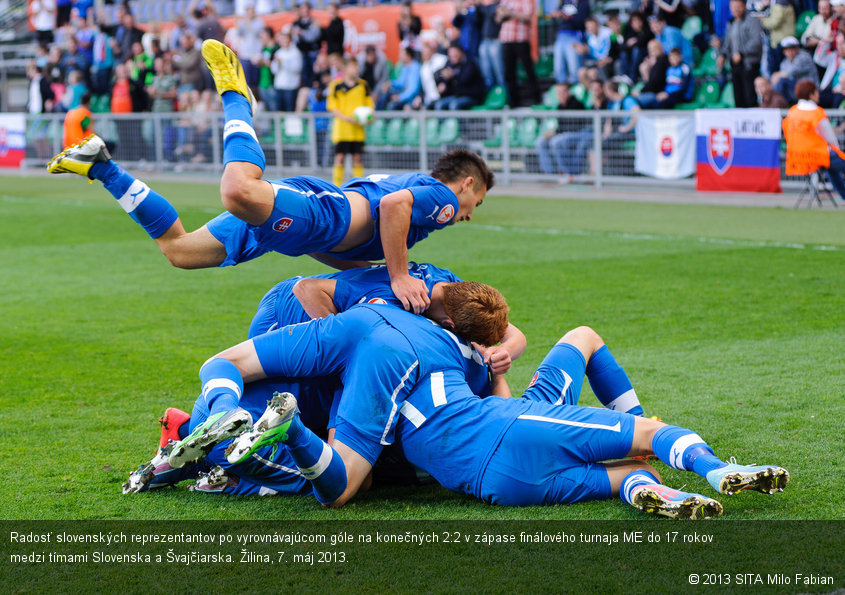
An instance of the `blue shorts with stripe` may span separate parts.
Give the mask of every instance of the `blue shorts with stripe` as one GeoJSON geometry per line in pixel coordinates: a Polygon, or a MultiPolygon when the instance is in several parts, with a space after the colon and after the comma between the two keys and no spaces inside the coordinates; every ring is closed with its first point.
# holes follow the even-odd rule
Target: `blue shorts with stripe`
{"type": "Polygon", "coordinates": [[[259,226],[251,225],[226,212],[207,222],[208,231],[224,245],[227,255],[221,266],[230,266],[253,259],[273,250],[292,257],[317,252],[328,252],[342,241],[348,231],[351,217],[351,209],[348,201],[341,190],[329,182],[310,176],[295,177],[269,181],[275,193],[274,207],[268,219],[259,226]]]}
{"type": "Polygon", "coordinates": [[[550,350],[537,369],[528,387],[522,396],[527,399],[554,405],[576,405],[579,399],[586,369],[586,362],[582,353],[575,346],[565,343],[558,343],[550,350]]]}
{"type": "Polygon", "coordinates": [[[633,439],[635,416],[599,408],[533,403],[516,418],[504,435],[489,461],[481,480],[479,497],[490,503],[514,506],[562,504],[588,500],[609,498],[612,494],[608,475],[601,462],[625,457],[630,450],[633,439]]]}

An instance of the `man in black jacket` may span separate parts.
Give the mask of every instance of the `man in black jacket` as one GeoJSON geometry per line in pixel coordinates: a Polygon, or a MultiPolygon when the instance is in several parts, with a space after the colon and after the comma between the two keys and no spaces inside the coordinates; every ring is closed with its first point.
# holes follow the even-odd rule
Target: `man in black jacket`
{"type": "Polygon", "coordinates": [[[486,92],[486,88],[482,74],[477,64],[468,57],[458,42],[453,42],[448,51],[448,62],[435,76],[441,98],[434,103],[434,109],[441,110],[464,110],[481,103],[486,92]]]}

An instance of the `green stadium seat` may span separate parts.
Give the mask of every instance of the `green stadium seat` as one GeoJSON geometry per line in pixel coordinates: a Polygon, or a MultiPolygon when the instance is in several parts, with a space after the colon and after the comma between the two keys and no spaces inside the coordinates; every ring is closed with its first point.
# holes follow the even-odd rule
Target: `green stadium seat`
{"type": "Polygon", "coordinates": [[[808,27],[810,22],[815,15],[815,12],[811,10],[808,10],[803,12],[797,17],[796,22],[795,31],[795,35],[799,40],[804,33],[808,27]]]}
{"type": "Polygon", "coordinates": [[[404,133],[404,120],[401,118],[394,118],[388,122],[385,133],[385,140],[387,145],[394,146],[402,146],[405,144],[404,133]]]}
{"type": "Polygon", "coordinates": [[[529,118],[524,118],[519,126],[518,135],[518,143],[520,147],[530,148],[534,147],[537,138],[539,134],[539,121],[533,117],[527,117],[529,118]]]}
{"type": "Polygon", "coordinates": [[[427,147],[437,147],[441,144],[439,131],[440,123],[437,118],[428,118],[425,122],[425,136],[427,147]]]}
{"type": "Polygon", "coordinates": [[[381,118],[376,118],[366,130],[366,143],[371,146],[384,146],[386,143],[386,128],[387,124],[385,120],[381,118]]]}
{"type": "MultiPolygon", "coordinates": [[[[510,147],[518,146],[519,142],[519,132],[516,120],[512,118],[507,118],[506,125],[508,130],[510,147]]],[[[488,148],[500,148],[502,145],[502,132],[500,128],[494,137],[483,141],[483,145],[488,148]]]]}
{"type": "Polygon", "coordinates": [[[681,32],[684,37],[691,42],[695,37],[697,35],[702,32],[703,26],[701,18],[697,16],[693,15],[687,17],[682,25],[681,32]]]}
{"type": "Polygon", "coordinates": [[[410,118],[406,120],[403,129],[403,133],[404,145],[411,146],[419,146],[420,142],[420,123],[418,118],[410,118]]]}
{"type": "Polygon", "coordinates": [[[530,108],[537,110],[554,110],[559,106],[555,86],[553,85],[542,95],[542,103],[533,105],[530,108]]]}
{"type": "Polygon", "coordinates": [[[693,73],[695,77],[699,78],[716,76],[718,74],[717,59],[717,53],[715,48],[710,48],[702,54],[700,59],[693,69],[693,73]]]}
{"type": "Polygon", "coordinates": [[[676,109],[692,110],[702,108],[707,108],[720,107],[720,92],[718,84],[714,81],[707,81],[699,87],[692,102],[677,104],[676,109]]]}
{"type": "Polygon", "coordinates": [[[735,108],[735,100],[733,82],[728,82],[723,89],[721,94],[720,103],[722,107],[731,108],[735,108]]]}
{"type": "Polygon", "coordinates": [[[538,136],[546,133],[547,132],[553,132],[557,133],[558,126],[559,124],[557,118],[549,117],[544,119],[540,125],[540,128],[538,132],[538,136]]]}
{"type": "Polygon", "coordinates": [[[456,117],[448,117],[440,124],[439,137],[439,144],[448,144],[457,142],[460,138],[459,121],[456,117]]]}
{"type": "Polygon", "coordinates": [[[587,95],[587,91],[583,84],[577,83],[571,86],[570,91],[571,95],[576,98],[579,102],[583,103],[587,95]]]}
{"type": "Polygon", "coordinates": [[[494,86],[488,93],[483,103],[472,108],[471,109],[475,111],[490,110],[500,110],[506,105],[507,99],[507,95],[505,87],[501,86],[494,86]]]}
{"type": "Polygon", "coordinates": [[[641,92],[645,85],[645,81],[637,81],[639,82],[635,83],[631,90],[631,93],[637,93],[641,92]]]}
{"type": "Polygon", "coordinates": [[[307,123],[304,119],[295,117],[285,117],[282,123],[282,139],[284,144],[289,145],[307,145],[309,140],[307,123]]]}
{"type": "Polygon", "coordinates": [[[552,76],[553,72],[553,53],[546,53],[541,55],[535,66],[535,73],[538,78],[548,78],[552,76]]]}

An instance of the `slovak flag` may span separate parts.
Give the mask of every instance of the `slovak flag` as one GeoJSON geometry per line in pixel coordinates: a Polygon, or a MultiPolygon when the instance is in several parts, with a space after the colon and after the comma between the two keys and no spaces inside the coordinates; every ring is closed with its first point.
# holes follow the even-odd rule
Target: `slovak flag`
{"type": "Polygon", "coordinates": [[[691,176],[695,171],[694,123],[691,118],[676,116],[659,116],[641,115],[638,119],[636,125],[635,171],[648,176],[663,179],[678,179],[691,176]]]}
{"type": "Polygon", "coordinates": [[[781,120],[780,111],[775,109],[726,109],[722,110],[695,110],[696,130],[697,190],[717,191],[780,192],[780,154],[781,120]]]}

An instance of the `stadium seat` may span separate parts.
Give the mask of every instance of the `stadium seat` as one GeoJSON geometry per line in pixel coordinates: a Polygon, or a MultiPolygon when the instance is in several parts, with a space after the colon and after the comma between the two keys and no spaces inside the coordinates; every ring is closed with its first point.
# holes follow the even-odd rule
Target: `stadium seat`
{"type": "Polygon", "coordinates": [[[558,122],[557,118],[552,117],[548,117],[543,120],[541,124],[538,132],[538,136],[547,132],[553,132],[557,133],[558,126],[558,122]]]}
{"type": "Polygon", "coordinates": [[[728,82],[722,91],[720,101],[720,107],[732,108],[736,107],[735,104],[735,100],[733,84],[732,82],[728,82]]]}
{"type": "Polygon", "coordinates": [[[495,86],[491,88],[482,104],[473,107],[472,110],[478,111],[487,110],[500,110],[506,105],[507,97],[505,87],[501,86],[495,86]]]}
{"type": "Polygon", "coordinates": [[[643,89],[645,85],[645,81],[637,81],[631,89],[631,93],[639,93],[643,89]]]}
{"type": "Polygon", "coordinates": [[[571,95],[580,102],[583,103],[587,95],[587,91],[583,84],[577,83],[571,86],[570,91],[571,95]]]}
{"type": "Polygon", "coordinates": [[[720,93],[718,84],[714,81],[707,81],[699,87],[692,102],[680,104],[675,108],[688,110],[693,109],[719,107],[720,93]]]}
{"type": "Polygon", "coordinates": [[[617,83],[618,87],[618,91],[623,97],[629,95],[630,91],[630,88],[628,84],[624,82],[619,82],[617,83]]]}
{"type": "Polygon", "coordinates": [[[538,78],[550,78],[553,74],[553,53],[543,53],[540,57],[535,66],[535,73],[538,78]]]}
{"type": "Polygon", "coordinates": [[[439,144],[448,144],[456,142],[460,139],[459,120],[455,117],[448,117],[440,124],[439,135],[439,144]]]}
{"type": "Polygon", "coordinates": [[[796,22],[795,31],[795,35],[799,40],[808,27],[810,22],[815,14],[813,10],[808,10],[803,12],[797,17],[796,22]]]}
{"type": "Polygon", "coordinates": [[[534,147],[536,140],[539,135],[539,123],[537,118],[531,117],[524,118],[519,126],[518,137],[519,146],[527,148],[534,147]]]}
{"type": "MultiPolygon", "coordinates": [[[[516,120],[512,118],[507,118],[507,126],[509,137],[509,143],[511,147],[515,147],[519,146],[519,132],[516,120]]],[[[483,145],[488,148],[500,148],[502,145],[502,134],[501,125],[497,125],[498,129],[495,136],[484,141],[483,140],[483,145]]]]}
{"type": "Polygon", "coordinates": [[[420,142],[420,123],[418,118],[410,118],[404,121],[403,132],[404,145],[411,146],[419,146],[420,142]]]}
{"type": "Polygon", "coordinates": [[[542,95],[542,103],[533,105],[530,108],[537,110],[554,110],[559,106],[557,96],[554,85],[552,86],[542,95]]]}
{"type": "Polygon", "coordinates": [[[307,124],[304,119],[296,117],[285,117],[282,123],[282,139],[284,144],[289,145],[303,145],[308,144],[309,137],[307,124]]]}
{"type": "Polygon", "coordinates": [[[386,120],[377,117],[367,129],[366,134],[366,143],[371,146],[384,146],[386,143],[386,120]]]}
{"type": "Polygon", "coordinates": [[[404,129],[404,119],[400,118],[394,118],[389,121],[386,127],[385,134],[385,141],[387,145],[394,146],[401,146],[405,144],[403,131],[404,129]]]}
{"type": "Polygon", "coordinates": [[[702,54],[700,59],[697,64],[693,69],[693,73],[695,77],[699,78],[711,76],[716,76],[718,73],[717,62],[717,53],[715,48],[710,48],[702,54]]]}
{"type": "Polygon", "coordinates": [[[682,25],[681,32],[684,37],[691,42],[692,42],[696,35],[702,32],[703,26],[701,18],[697,16],[693,15],[687,17],[682,25]]]}
{"type": "Polygon", "coordinates": [[[437,118],[428,118],[425,123],[425,138],[427,147],[437,147],[441,144],[439,131],[440,123],[437,118]]]}

